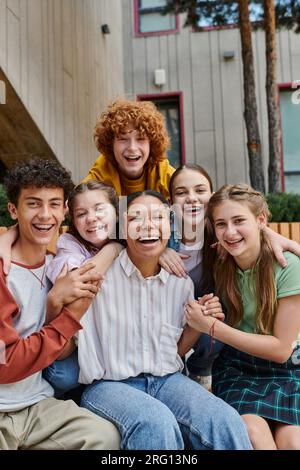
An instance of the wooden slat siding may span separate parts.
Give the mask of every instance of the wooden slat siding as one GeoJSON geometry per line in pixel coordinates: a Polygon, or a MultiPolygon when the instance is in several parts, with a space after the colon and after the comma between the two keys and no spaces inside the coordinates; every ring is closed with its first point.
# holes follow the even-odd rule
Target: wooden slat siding
{"type": "Polygon", "coordinates": [[[271,229],[278,233],[299,243],[300,243],[300,222],[287,223],[281,222],[283,223],[270,223],[269,225],[271,229]]]}
{"type": "Polygon", "coordinates": [[[154,69],[161,69],[160,61],[159,36],[147,37],[146,50],[146,59],[148,67],[146,71],[147,75],[147,93],[152,94],[157,93],[157,88],[154,84],[154,69]]]}
{"type": "Polygon", "coordinates": [[[279,223],[279,233],[287,238],[290,238],[290,224],[286,223],[279,223]]]}
{"type": "Polygon", "coordinates": [[[291,239],[296,241],[296,242],[300,243],[300,223],[295,223],[290,225],[290,237],[291,239]]]}
{"type": "Polygon", "coordinates": [[[278,224],[279,223],[273,222],[271,223],[269,223],[269,227],[276,232],[279,233],[278,224]]]}
{"type": "MultiPolygon", "coordinates": [[[[194,97],[192,91],[193,87],[192,68],[190,35],[188,29],[182,27],[180,37],[177,34],[176,41],[176,48],[178,56],[178,85],[179,91],[182,91],[184,96],[184,111],[183,109],[185,128],[184,130],[185,134],[185,141],[187,161],[191,162],[195,162],[195,129],[194,97]]],[[[161,91],[170,91],[165,89],[163,86],[161,91]]],[[[195,85],[196,94],[197,93],[197,89],[195,85]]]]}
{"type": "MultiPolygon", "coordinates": [[[[0,66],[53,153],[71,172],[76,183],[84,177],[98,154],[93,142],[92,133],[97,117],[105,109],[107,102],[124,93],[123,72],[122,0],[0,0],[0,66]],[[109,24],[111,35],[103,35],[100,28],[103,23],[109,24]]],[[[46,154],[33,148],[27,151],[14,150],[14,154],[46,154]]],[[[0,135],[5,135],[5,128],[0,126],[0,135]]],[[[11,151],[2,151],[10,157],[11,151]]]]}
{"type": "MultiPolygon", "coordinates": [[[[211,84],[212,90],[212,101],[214,121],[214,147],[213,149],[215,157],[213,162],[216,176],[214,181],[214,187],[220,188],[226,180],[227,168],[227,162],[225,158],[225,149],[223,109],[222,92],[219,54],[218,50],[219,44],[219,31],[213,31],[209,36],[210,44],[211,66],[211,74],[212,80],[211,84]]],[[[202,152],[200,152],[196,162],[201,163],[204,156],[202,152]]],[[[206,168],[209,173],[213,175],[212,171],[213,167],[211,162],[206,168]]],[[[190,161],[188,157],[186,161],[190,161]]]]}

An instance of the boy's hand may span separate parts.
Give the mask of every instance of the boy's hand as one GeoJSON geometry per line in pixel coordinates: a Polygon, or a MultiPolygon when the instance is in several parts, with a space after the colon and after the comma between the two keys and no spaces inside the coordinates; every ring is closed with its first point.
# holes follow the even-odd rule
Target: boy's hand
{"type": "Polygon", "coordinates": [[[71,303],[80,298],[86,298],[92,300],[99,290],[99,284],[104,278],[101,274],[94,271],[95,263],[87,263],[81,267],[68,273],[63,276],[65,268],[61,272],[54,285],[48,294],[48,304],[52,305],[57,310],[61,310],[63,306],[71,303]]]}

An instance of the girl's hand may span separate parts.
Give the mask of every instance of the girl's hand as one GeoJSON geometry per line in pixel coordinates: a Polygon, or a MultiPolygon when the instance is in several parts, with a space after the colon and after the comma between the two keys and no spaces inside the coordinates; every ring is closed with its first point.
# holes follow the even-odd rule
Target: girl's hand
{"type": "Polygon", "coordinates": [[[159,263],[168,273],[173,274],[179,277],[184,277],[186,278],[188,273],[185,267],[183,260],[188,258],[190,256],[177,253],[174,249],[166,248],[162,254],[159,259],[159,263]]]}
{"type": "Polygon", "coordinates": [[[212,316],[208,315],[204,315],[203,308],[198,302],[193,300],[189,300],[186,306],[185,312],[188,325],[192,328],[203,333],[209,334],[210,329],[212,325],[216,320],[212,316]]]}
{"type": "Polygon", "coordinates": [[[275,232],[268,227],[264,227],[264,232],[270,244],[274,254],[277,260],[281,267],[286,267],[287,263],[284,257],[283,252],[285,251],[289,251],[300,257],[300,245],[296,242],[285,237],[275,232]]]}
{"type": "Polygon", "coordinates": [[[198,298],[198,303],[203,306],[202,307],[202,311],[204,315],[209,315],[218,319],[224,322],[225,316],[223,312],[222,307],[218,297],[211,293],[212,294],[205,295],[202,297],[198,298]]]}

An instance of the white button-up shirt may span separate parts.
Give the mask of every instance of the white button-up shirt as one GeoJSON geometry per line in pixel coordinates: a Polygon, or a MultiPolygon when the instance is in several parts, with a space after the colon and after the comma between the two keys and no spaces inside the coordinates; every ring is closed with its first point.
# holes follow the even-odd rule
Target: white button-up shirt
{"type": "Polygon", "coordinates": [[[90,383],[96,379],[121,380],[144,373],[161,376],[181,370],[183,366],[182,362],[177,352],[177,343],[182,333],[185,322],[184,309],[186,302],[193,297],[194,287],[190,278],[179,278],[168,273],[162,268],[156,276],[144,278],[127,255],[124,249],[108,271],[100,292],[81,321],[83,328],[78,334],[78,353],[80,369],[79,382],[84,383],[90,383]]]}

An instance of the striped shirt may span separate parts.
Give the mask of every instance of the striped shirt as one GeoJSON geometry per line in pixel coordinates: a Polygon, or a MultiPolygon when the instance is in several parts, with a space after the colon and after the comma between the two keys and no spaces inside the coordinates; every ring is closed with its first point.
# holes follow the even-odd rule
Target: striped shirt
{"type": "Polygon", "coordinates": [[[191,279],[179,278],[168,273],[162,268],[156,276],[144,278],[124,250],[114,262],[108,271],[100,292],[81,321],[83,328],[78,334],[78,352],[80,369],[79,382],[84,383],[91,383],[94,379],[120,380],[146,373],[156,376],[161,376],[181,370],[183,366],[182,362],[177,352],[177,343],[181,335],[185,324],[184,309],[186,302],[193,297],[194,288],[191,279]]]}

